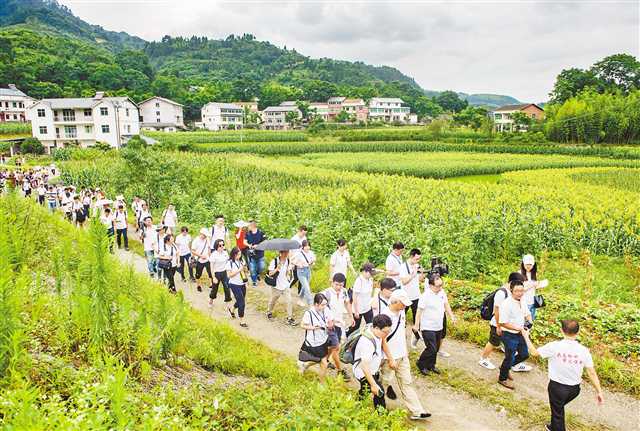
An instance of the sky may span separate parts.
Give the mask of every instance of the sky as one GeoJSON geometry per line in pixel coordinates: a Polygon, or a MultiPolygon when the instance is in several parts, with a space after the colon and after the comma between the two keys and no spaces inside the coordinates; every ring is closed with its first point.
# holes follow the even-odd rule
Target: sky
{"type": "Polygon", "coordinates": [[[425,89],[510,95],[523,102],[541,102],[547,100],[556,77],[563,69],[573,67],[587,68],[606,56],[618,53],[628,53],[640,58],[640,0],[509,1],[349,0],[225,0],[58,0],[81,18],[110,30],[127,32],[148,40],[158,40],[163,36],[205,36],[218,39],[233,34],[252,33],[257,39],[268,41],[280,47],[295,48],[299,53],[315,58],[324,57],[391,66],[412,77],[425,89]]]}

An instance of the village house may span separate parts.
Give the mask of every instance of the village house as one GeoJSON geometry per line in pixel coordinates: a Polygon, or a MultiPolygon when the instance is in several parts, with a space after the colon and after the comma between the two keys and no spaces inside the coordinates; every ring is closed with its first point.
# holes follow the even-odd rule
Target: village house
{"type": "Polygon", "coordinates": [[[15,84],[9,84],[7,88],[0,88],[0,122],[24,122],[29,121],[28,112],[29,108],[35,103],[34,99],[28,96],[23,92],[16,88],[15,84]]]}
{"type": "Polygon", "coordinates": [[[346,99],[346,97],[338,96],[334,97],[330,97],[327,102],[329,109],[329,115],[330,119],[334,119],[337,114],[341,111],[342,111],[342,104],[346,99]]]}
{"type": "Polygon", "coordinates": [[[174,132],[185,127],[184,122],[183,109],[183,105],[165,98],[155,96],[144,101],[139,104],[140,120],[142,130],[164,131],[174,132]]]}
{"type": "Polygon", "coordinates": [[[210,102],[202,107],[201,112],[202,125],[205,129],[215,131],[233,129],[239,129],[243,127],[244,123],[244,109],[236,104],[228,103],[210,102]]]}
{"type": "Polygon", "coordinates": [[[302,118],[302,113],[295,105],[293,106],[285,105],[287,106],[269,106],[262,111],[262,128],[268,130],[288,130],[291,126],[287,120],[287,114],[291,112],[295,112],[298,118],[302,118]]]}
{"type": "Polygon", "coordinates": [[[358,98],[356,99],[345,99],[341,105],[343,110],[352,118],[357,122],[366,122],[368,118],[368,109],[364,100],[358,98]]]}
{"type": "Polygon", "coordinates": [[[369,120],[372,121],[393,122],[402,123],[408,123],[409,121],[410,108],[402,106],[405,102],[399,98],[372,98],[369,103],[369,120]]]}
{"type": "Polygon", "coordinates": [[[93,98],[72,98],[44,99],[37,102],[29,109],[28,116],[31,120],[33,136],[41,141],[48,153],[54,148],[62,148],[68,145],[78,145],[82,147],[90,147],[99,142],[107,144],[114,148],[120,148],[133,136],[140,133],[139,113],[137,105],[127,97],[105,97],[103,92],[97,92],[93,98]]]}
{"type": "Polygon", "coordinates": [[[258,105],[258,99],[257,99],[253,101],[233,102],[233,104],[238,106],[245,110],[246,112],[247,108],[249,112],[257,113],[259,112],[258,105]]]}
{"type": "Polygon", "coordinates": [[[324,122],[329,121],[329,106],[327,103],[317,102],[313,102],[309,104],[309,113],[310,117],[321,118],[324,122]]]}
{"type": "MultiPolygon", "coordinates": [[[[536,104],[529,103],[529,104],[506,105],[494,110],[491,114],[493,118],[495,129],[498,132],[514,131],[515,125],[512,115],[516,112],[522,112],[534,120],[538,121],[544,119],[544,110],[536,104]]],[[[524,131],[527,127],[521,127],[520,130],[524,131]]]]}

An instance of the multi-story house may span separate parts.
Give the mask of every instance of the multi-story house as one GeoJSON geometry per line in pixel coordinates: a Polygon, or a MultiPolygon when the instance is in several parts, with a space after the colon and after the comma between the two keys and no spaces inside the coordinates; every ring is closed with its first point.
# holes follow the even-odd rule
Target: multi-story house
{"type": "MultiPolygon", "coordinates": [[[[512,116],[515,112],[522,112],[534,120],[543,120],[545,114],[543,109],[537,105],[529,103],[531,104],[526,104],[506,105],[499,108],[492,112],[491,114],[493,118],[496,131],[500,132],[511,131],[515,131],[515,123],[512,116]]],[[[526,126],[520,126],[520,130],[522,131],[526,130],[526,126]]]]}
{"type": "Polygon", "coordinates": [[[368,118],[368,109],[364,100],[357,98],[359,99],[346,99],[341,103],[342,108],[345,112],[349,114],[350,118],[358,122],[366,122],[368,118]]]}
{"type": "Polygon", "coordinates": [[[140,120],[142,130],[152,130],[173,132],[184,127],[183,105],[165,98],[155,96],[144,101],[139,104],[140,120]]]}
{"type": "Polygon", "coordinates": [[[329,121],[329,105],[326,103],[317,102],[313,102],[309,104],[309,115],[311,118],[315,117],[320,118],[324,121],[329,121]]]}
{"type": "Polygon", "coordinates": [[[15,84],[9,84],[7,88],[0,88],[0,122],[25,122],[29,120],[27,112],[35,100],[16,88],[15,84]]]}
{"type": "Polygon", "coordinates": [[[332,120],[341,110],[342,112],[342,104],[346,99],[346,97],[338,96],[334,97],[330,97],[327,102],[329,109],[329,116],[332,120]]]}
{"type": "Polygon", "coordinates": [[[202,107],[201,112],[202,126],[206,129],[214,131],[232,129],[239,129],[243,127],[244,123],[244,109],[236,104],[226,103],[210,102],[202,107]]]}
{"type": "Polygon", "coordinates": [[[258,100],[257,98],[253,101],[233,102],[233,104],[238,106],[250,112],[256,113],[259,112],[258,105],[258,100]]]}
{"type": "Polygon", "coordinates": [[[39,139],[50,154],[52,148],[62,148],[67,145],[78,145],[82,147],[94,146],[97,142],[106,143],[115,148],[120,148],[133,136],[139,134],[140,128],[138,106],[127,97],[104,97],[104,92],[97,92],[93,98],[76,98],[44,99],[37,102],[29,109],[28,115],[31,120],[33,136],[39,139]]]}
{"type": "Polygon", "coordinates": [[[302,118],[302,112],[295,106],[269,106],[262,111],[262,127],[267,130],[287,130],[292,126],[287,119],[288,113],[292,112],[296,113],[297,118],[302,118]]]}
{"type": "Polygon", "coordinates": [[[374,121],[392,122],[407,123],[409,120],[410,108],[402,106],[404,102],[399,98],[372,98],[369,103],[369,120],[374,121]]]}

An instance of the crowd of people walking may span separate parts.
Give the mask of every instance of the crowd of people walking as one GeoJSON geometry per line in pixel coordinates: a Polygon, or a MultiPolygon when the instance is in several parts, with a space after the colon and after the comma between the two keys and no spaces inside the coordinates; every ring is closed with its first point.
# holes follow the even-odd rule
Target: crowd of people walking
{"type": "MultiPolygon", "coordinates": [[[[371,397],[373,405],[384,407],[387,399],[399,399],[410,412],[412,420],[424,420],[430,416],[415,390],[411,369],[410,351],[425,346],[415,363],[421,375],[440,374],[437,357],[450,356],[442,348],[449,324],[457,324],[446,289],[446,270],[436,258],[426,267],[421,266],[423,254],[419,248],[406,249],[402,242],[393,243],[383,267],[378,268],[371,262],[363,262],[356,271],[345,239],[337,239],[335,252],[329,257],[329,277],[326,288],[314,294],[311,285],[318,259],[312,248],[306,225],[299,226],[285,249],[279,249],[267,266],[263,245],[269,240],[255,220],[237,221],[230,229],[223,214],[214,215],[212,226],[201,227],[193,237],[188,227],[181,225],[174,205],[167,205],[156,221],[144,199],[136,195],[129,204],[121,194],[110,200],[101,189],[81,189],[52,180],[57,176],[55,165],[32,170],[0,173],[2,188],[16,188],[53,212],[59,212],[78,227],[83,227],[90,218],[99,218],[115,247],[129,249],[129,230],[133,230],[142,244],[150,277],[163,281],[171,293],[177,293],[176,274],[186,283],[193,283],[198,293],[208,289],[209,304],[213,305],[221,291],[229,318],[238,319],[241,327],[248,328],[245,316],[248,287],[255,288],[260,284],[269,290],[266,318],[273,321],[277,302],[285,302],[287,325],[296,326],[294,303],[304,308],[300,324],[304,334],[297,365],[302,372],[317,364],[321,381],[329,368],[334,368],[343,379],[350,380],[352,374],[359,384],[361,397],[371,397]]],[[[551,419],[546,430],[565,431],[564,406],[578,396],[584,368],[597,392],[598,403],[604,400],[590,351],[577,341],[579,322],[570,319],[561,321],[563,339],[535,348],[529,335],[539,309],[546,305],[540,290],[548,286],[548,280],[539,280],[534,255],[524,255],[518,269],[509,275],[505,284],[485,297],[480,312],[488,327],[488,340],[478,364],[491,371],[497,368],[488,358],[495,349],[503,349],[504,355],[496,381],[509,390],[515,389],[512,372],[528,372],[532,367],[524,362],[532,355],[549,360],[549,396],[551,419]]]]}

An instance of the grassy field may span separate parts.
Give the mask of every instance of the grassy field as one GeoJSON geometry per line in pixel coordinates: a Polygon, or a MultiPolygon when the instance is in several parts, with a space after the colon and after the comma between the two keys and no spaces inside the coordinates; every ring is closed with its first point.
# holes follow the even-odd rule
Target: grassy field
{"type": "Polygon", "coordinates": [[[369,404],[356,401],[353,392],[337,381],[324,385],[299,374],[293,361],[239,335],[231,328],[193,310],[180,295],[172,296],[161,286],[121,265],[107,252],[107,239],[103,228],[98,222],[86,231],[76,229],[57,215],[51,215],[33,202],[9,196],[0,198],[0,342],[0,423],[4,429],[311,429],[334,427],[342,429],[407,429],[403,412],[374,414],[369,404]]]}
{"type": "Polygon", "coordinates": [[[0,125],[0,139],[10,139],[15,137],[19,137],[30,136],[32,131],[30,123],[8,122],[2,122],[0,125]]]}
{"type": "Polygon", "coordinates": [[[361,172],[395,174],[428,178],[442,178],[475,175],[495,174],[510,171],[538,169],[609,166],[640,167],[640,161],[616,160],[594,157],[577,157],[558,155],[485,154],[481,153],[452,152],[446,153],[395,153],[373,152],[371,153],[343,153],[338,157],[331,153],[309,154],[293,160],[297,160],[306,165],[332,169],[361,172]]]}
{"type": "MultiPolygon", "coordinates": [[[[636,395],[640,394],[640,375],[636,340],[640,335],[640,319],[637,301],[638,259],[640,255],[640,198],[633,189],[639,169],[606,167],[538,170],[502,173],[499,181],[444,181],[379,174],[358,173],[303,165],[298,161],[243,155],[196,155],[148,151],[106,156],[101,159],[63,162],[64,180],[80,185],[101,185],[108,193],[141,194],[159,210],[170,200],[175,204],[183,222],[195,227],[210,225],[212,214],[223,212],[229,220],[256,218],[271,237],[290,237],[299,223],[309,224],[313,247],[320,256],[329,256],[338,237],[347,238],[357,265],[367,259],[381,266],[392,242],[402,238],[409,247],[419,246],[426,256],[440,255],[451,265],[453,278],[461,281],[450,284],[457,312],[462,314],[465,322],[456,329],[456,337],[479,344],[486,342],[486,324],[477,317],[477,308],[483,296],[501,282],[525,252],[541,257],[553,287],[548,292],[550,304],[542,313],[535,335],[538,342],[556,336],[558,317],[575,316],[583,320],[589,344],[600,354],[597,365],[606,385],[636,395]],[[618,187],[609,186],[614,177],[618,187]]],[[[326,281],[326,262],[317,269],[313,287],[320,289],[326,281]]]]}

